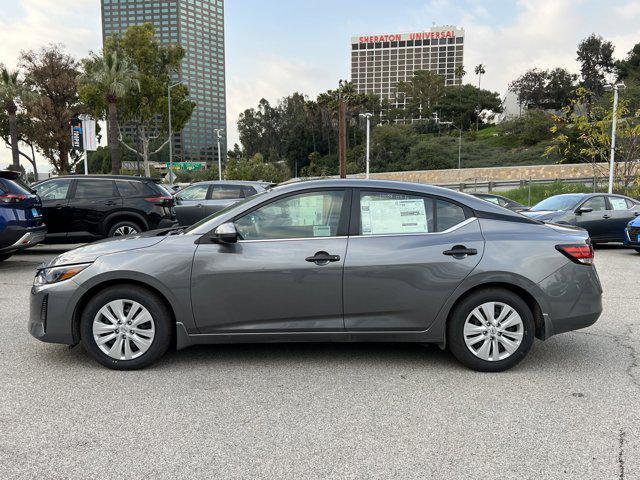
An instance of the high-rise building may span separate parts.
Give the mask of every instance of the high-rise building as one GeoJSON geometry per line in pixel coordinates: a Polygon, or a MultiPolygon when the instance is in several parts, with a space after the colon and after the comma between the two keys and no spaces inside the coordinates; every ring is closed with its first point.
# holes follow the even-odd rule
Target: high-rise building
{"type": "Polygon", "coordinates": [[[422,70],[432,71],[444,77],[446,85],[459,85],[462,79],[456,73],[456,67],[463,66],[464,30],[453,26],[440,26],[421,32],[366,35],[351,38],[351,79],[360,93],[374,93],[400,107],[404,105],[404,99],[396,99],[396,86],[398,82],[410,80],[415,71],[422,70]]]}
{"type": "MultiPolygon", "coordinates": [[[[102,18],[103,40],[114,34],[121,34],[130,26],[152,23],[156,31],[156,35],[163,44],[180,44],[186,52],[178,78],[188,86],[191,98],[197,105],[189,122],[181,133],[175,137],[174,142],[177,160],[191,161],[198,160],[210,162],[217,159],[217,141],[214,129],[224,129],[226,124],[225,78],[224,11],[224,0],[102,0],[102,18]]],[[[221,149],[224,156],[226,142],[224,135],[221,149]]]]}

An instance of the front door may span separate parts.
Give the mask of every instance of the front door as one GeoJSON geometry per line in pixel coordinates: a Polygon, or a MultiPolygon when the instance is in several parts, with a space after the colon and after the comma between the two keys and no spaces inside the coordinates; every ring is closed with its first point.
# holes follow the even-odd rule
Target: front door
{"type": "Polygon", "coordinates": [[[411,195],[382,190],[368,191],[353,192],[355,206],[351,221],[352,227],[344,275],[345,329],[355,331],[424,331],[429,327],[450,295],[478,264],[483,253],[484,243],[479,224],[464,207],[446,200],[420,195],[411,195]]]}
{"type": "Polygon", "coordinates": [[[175,207],[176,215],[179,225],[184,226],[189,226],[197,222],[207,216],[205,209],[205,205],[210,185],[205,183],[200,183],[186,188],[176,194],[176,203],[175,207]]]}
{"type": "Polygon", "coordinates": [[[192,301],[196,322],[201,333],[235,332],[244,333],[291,331],[314,332],[344,330],[343,315],[342,279],[347,246],[347,230],[349,210],[349,190],[315,190],[277,198],[235,219],[236,228],[240,236],[238,243],[229,245],[199,244],[193,263],[191,287],[192,301]]]}
{"type": "Polygon", "coordinates": [[[242,185],[228,184],[213,184],[210,193],[210,195],[206,202],[205,207],[206,214],[207,216],[217,212],[227,207],[228,206],[238,202],[244,198],[242,185]]]}
{"type": "Polygon", "coordinates": [[[590,198],[580,205],[580,208],[590,208],[591,212],[584,212],[576,215],[576,225],[587,230],[590,236],[594,240],[605,240],[611,227],[611,212],[607,210],[607,203],[604,196],[596,196],[590,198]]]}
{"type": "Polygon", "coordinates": [[[36,186],[35,188],[42,202],[42,208],[44,221],[47,227],[47,233],[54,236],[65,237],[68,229],[68,199],[72,179],[66,178],[62,178],[44,182],[36,186]]]}

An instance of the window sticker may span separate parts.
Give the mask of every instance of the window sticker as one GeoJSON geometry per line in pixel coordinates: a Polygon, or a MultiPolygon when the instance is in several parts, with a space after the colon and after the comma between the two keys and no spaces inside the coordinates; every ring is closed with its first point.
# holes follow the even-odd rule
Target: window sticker
{"type": "Polygon", "coordinates": [[[327,237],[331,236],[331,229],[329,225],[315,225],[313,228],[313,236],[316,237],[327,237]]]}
{"type": "Polygon", "coordinates": [[[428,227],[424,201],[421,199],[380,199],[369,196],[364,196],[361,200],[361,213],[362,235],[369,235],[392,234],[409,233],[428,233],[428,227]]]}
{"type": "Polygon", "coordinates": [[[622,198],[610,197],[609,198],[609,199],[612,205],[613,210],[627,210],[628,208],[626,200],[622,198]]]}

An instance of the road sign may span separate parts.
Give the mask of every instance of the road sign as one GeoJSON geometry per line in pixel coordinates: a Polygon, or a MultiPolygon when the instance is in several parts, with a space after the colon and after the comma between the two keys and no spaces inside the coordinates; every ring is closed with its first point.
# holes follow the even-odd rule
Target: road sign
{"type": "MultiPolygon", "coordinates": [[[[173,162],[172,166],[174,171],[175,170],[198,171],[206,168],[206,164],[202,162],[173,162]]],[[[170,165],[167,161],[165,168],[170,169],[170,165]]]]}

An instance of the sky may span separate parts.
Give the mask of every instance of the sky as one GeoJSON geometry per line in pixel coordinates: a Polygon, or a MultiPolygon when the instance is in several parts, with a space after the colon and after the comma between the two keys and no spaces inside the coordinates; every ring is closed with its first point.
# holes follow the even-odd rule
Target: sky
{"type": "MultiPolygon", "coordinates": [[[[480,62],[487,67],[481,85],[505,95],[508,83],[531,67],[550,68],[562,66],[577,74],[576,48],[580,40],[594,32],[613,42],[616,56],[621,59],[640,39],[640,0],[428,0],[225,0],[227,103],[227,128],[229,146],[238,141],[236,123],[240,112],[256,105],[262,97],[273,102],[297,90],[313,98],[320,92],[336,87],[339,79],[349,79],[350,37],[355,35],[422,31],[434,25],[456,25],[465,29],[465,67],[468,73],[465,82],[476,82],[472,69],[480,62]]],[[[19,52],[52,43],[64,44],[70,53],[80,58],[101,47],[100,0],[0,0],[0,62],[15,68],[19,52]]],[[[10,163],[10,153],[3,145],[0,149],[0,167],[10,163]]]]}

